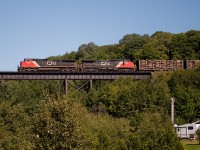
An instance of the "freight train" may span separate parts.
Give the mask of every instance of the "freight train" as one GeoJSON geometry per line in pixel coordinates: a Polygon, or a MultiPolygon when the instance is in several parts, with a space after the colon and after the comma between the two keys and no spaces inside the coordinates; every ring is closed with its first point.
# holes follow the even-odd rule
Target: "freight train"
{"type": "Polygon", "coordinates": [[[82,60],[82,64],[78,64],[76,60],[58,60],[38,59],[24,59],[24,60],[20,62],[20,66],[18,67],[18,71],[55,71],[76,72],[124,72],[145,71],[150,71],[171,70],[191,69],[195,68],[198,65],[200,65],[200,60],[140,60],[135,63],[129,60],[118,60],[120,59],[112,60],[82,60]]]}

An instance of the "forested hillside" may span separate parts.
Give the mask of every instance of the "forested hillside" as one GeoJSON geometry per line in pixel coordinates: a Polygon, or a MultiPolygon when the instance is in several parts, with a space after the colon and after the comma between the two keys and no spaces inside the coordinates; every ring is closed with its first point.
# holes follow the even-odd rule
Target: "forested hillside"
{"type": "MultiPolygon", "coordinates": [[[[183,149],[182,145],[174,132],[170,119],[170,98],[175,96],[175,123],[178,124],[192,122],[200,119],[200,66],[192,70],[170,71],[154,72],[152,77],[148,79],[133,82],[131,78],[120,78],[114,81],[93,81],[93,88],[89,90],[87,94],[80,92],[69,86],[69,95],[63,95],[63,83],[60,81],[5,81],[0,87],[0,149],[93,149],[108,150],[112,149],[116,150],[121,149],[126,150],[130,149],[137,150],[155,149],[178,150],[183,149]]],[[[120,40],[118,44],[98,46],[91,42],[91,43],[81,45],[77,51],[73,51],[60,56],[52,56],[48,59],[75,59],[80,62],[83,59],[120,59],[125,58],[134,61],[141,59],[200,59],[200,31],[192,30],[184,33],[174,34],[166,32],[155,32],[152,36],[135,34],[126,35],[120,40]]],[[[76,84],[82,84],[83,81],[70,81],[76,84]]],[[[87,91],[88,87],[82,87],[87,91]]]]}
{"type": "Polygon", "coordinates": [[[79,46],[78,50],[66,54],[61,56],[51,57],[49,58],[56,59],[74,59],[78,60],[85,59],[118,59],[127,58],[134,61],[140,59],[200,59],[200,31],[193,30],[183,33],[176,34],[165,32],[155,32],[152,36],[146,35],[133,34],[125,35],[120,41],[119,39],[119,44],[100,46],[95,45],[93,42],[79,46]]]}

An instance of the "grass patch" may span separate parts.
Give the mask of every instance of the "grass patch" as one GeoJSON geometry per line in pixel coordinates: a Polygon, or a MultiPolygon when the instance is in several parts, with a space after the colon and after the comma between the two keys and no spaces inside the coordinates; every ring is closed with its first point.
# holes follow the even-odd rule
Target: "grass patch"
{"type": "Polygon", "coordinates": [[[191,140],[193,141],[187,140],[181,140],[182,145],[183,143],[184,149],[185,150],[200,150],[200,145],[199,145],[197,140],[191,140]]]}

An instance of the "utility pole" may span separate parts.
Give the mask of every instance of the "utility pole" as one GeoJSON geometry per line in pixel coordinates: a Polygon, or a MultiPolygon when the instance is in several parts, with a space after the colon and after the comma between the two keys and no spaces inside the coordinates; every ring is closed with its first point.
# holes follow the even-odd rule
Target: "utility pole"
{"type": "Polygon", "coordinates": [[[174,123],[174,106],[175,98],[173,96],[171,99],[171,119],[173,125],[174,123]]]}

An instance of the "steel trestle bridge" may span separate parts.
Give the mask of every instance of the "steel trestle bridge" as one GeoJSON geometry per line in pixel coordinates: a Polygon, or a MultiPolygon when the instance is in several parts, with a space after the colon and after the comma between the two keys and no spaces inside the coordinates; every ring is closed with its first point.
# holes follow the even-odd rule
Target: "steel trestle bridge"
{"type": "Polygon", "coordinates": [[[129,72],[78,72],[74,73],[62,72],[56,71],[58,72],[0,72],[0,80],[2,84],[4,80],[63,80],[64,82],[65,88],[65,92],[67,95],[67,86],[68,80],[89,80],[90,84],[90,87],[92,87],[92,80],[114,80],[121,77],[130,77],[134,80],[138,80],[150,78],[152,74],[152,72],[148,71],[138,71],[127,73],[129,72]]]}

